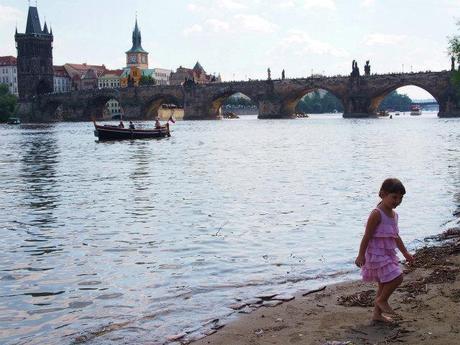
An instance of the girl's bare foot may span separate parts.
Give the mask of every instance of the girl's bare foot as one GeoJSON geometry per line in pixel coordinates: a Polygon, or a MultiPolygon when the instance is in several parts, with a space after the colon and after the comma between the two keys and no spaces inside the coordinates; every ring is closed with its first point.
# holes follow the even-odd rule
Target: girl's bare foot
{"type": "Polygon", "coordinates": [[[376,306],[380,309],[382,313],[389,314],[395,314],[395,312],[386,301],[382,302],[383,301],[376,300],[375,303],[376,306]]]}
{"type": "Polygon", "coordinates": [[[372,318],[372,321],[373,323],[376,322],[393,323],[395,321],[391,318],[383,315],[376,315],[374,314],[372,318]]]}

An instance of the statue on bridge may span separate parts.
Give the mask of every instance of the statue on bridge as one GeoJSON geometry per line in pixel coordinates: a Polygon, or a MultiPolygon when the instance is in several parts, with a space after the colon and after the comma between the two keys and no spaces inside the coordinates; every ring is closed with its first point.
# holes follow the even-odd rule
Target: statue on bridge
{"type": "Polygon", "coordinates": [[[359,77],[360,75],[360,73],[358,65],[355,59],[354,61],[353,59],[352,64],[352,71],[351,76],[354,77],[359,77]]]}
{"type": "Polygon", "coordinates": [[[369,63],[369,60],[367,60],[366,63],[365,67],[364,65],[365,76],[370,76],[370,73],[371,67],[369,63]]]}
{"type": "Polygon", "coordinates": [[[271,80],[271,71],[269,67],[267,70],[267,80],[271,80]]]}
{"type": "Polygon", "coordinates": [[[281,79],[284,80],[285,78],[285,70],[284,69],[282,70],[281,79]]]}

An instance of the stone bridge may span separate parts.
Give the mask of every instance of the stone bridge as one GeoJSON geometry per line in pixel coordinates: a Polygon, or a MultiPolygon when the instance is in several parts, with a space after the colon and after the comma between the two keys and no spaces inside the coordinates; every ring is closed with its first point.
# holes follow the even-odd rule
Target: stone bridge
{"type": "Polygon", "coordinates": [[[124,111],[126,119],[152,119],[162,104],[175,104],[184,108],[184,120],[220,119],[220,106],[228,97],[238,92],[250,97],[253,102],[258,105],[260,119],[295,118],[295,108],[300,99],[308,93],[318,89],[324,89],[336,96],[343,104],[345,110],[343,116],[347,118],[359,118],[375,116],[379,104],[389,93],[401,87],[411,85],[420,87],[430,93],[439,104],[439,117],[453,117],[460,116],[460,101],[451,82],[451,71],[429,72],[359,76],[316,77],[278,80],[263,80],[202,84],[189,83],[183,86],[147,86],[116,89],[85,90],[66,93],[41,95],[20,103],[20,114],[24,121],[81,121],[101,118],[106,103],[111,99],[117,99],[124,111]]]}

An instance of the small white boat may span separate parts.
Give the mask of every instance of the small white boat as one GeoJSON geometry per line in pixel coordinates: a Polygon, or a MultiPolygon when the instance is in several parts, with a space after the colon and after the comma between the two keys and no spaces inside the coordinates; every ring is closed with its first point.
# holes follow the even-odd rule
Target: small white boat
{"type": "Polygon", "coordinates": [[[415,116],[421,115],[422,113],[421,109],[419,105],[412,105],[410,109],[410,115],[415,116]]]}

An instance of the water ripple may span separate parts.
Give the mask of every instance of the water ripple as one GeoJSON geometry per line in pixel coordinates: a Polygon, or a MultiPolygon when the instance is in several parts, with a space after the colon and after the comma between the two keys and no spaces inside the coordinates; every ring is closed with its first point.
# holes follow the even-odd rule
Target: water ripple
{"type": "Polygon", "coordinates": [[[273,121],[244,117],[238,121],[177,122],[170,139],[103,143],[95,142],[90,123],[68,123],[1,127],[0,145],[4,154],[0,158],[0,175],[3,185],[0,202],[0,344],[83,344],[164,343],[166,336],[187,330],[196,331],[208,320],[228,317],[232,312],[229,306],[235,298],[248,299],[267,291],[296,291],[357,276],[353,263],[368,213],[378,201],[377,191],[382,180],[390,175],[403,179],[408,192],[399,210],[401,233],[411,249],[423,245],[419,240],[450,225],[450,215],[460,210],[459,119],[441,119],[425,114],[420,117],[399,116],[391,120],[345,120],[338,116],[312,116],[306,121],[273,121]]]}

